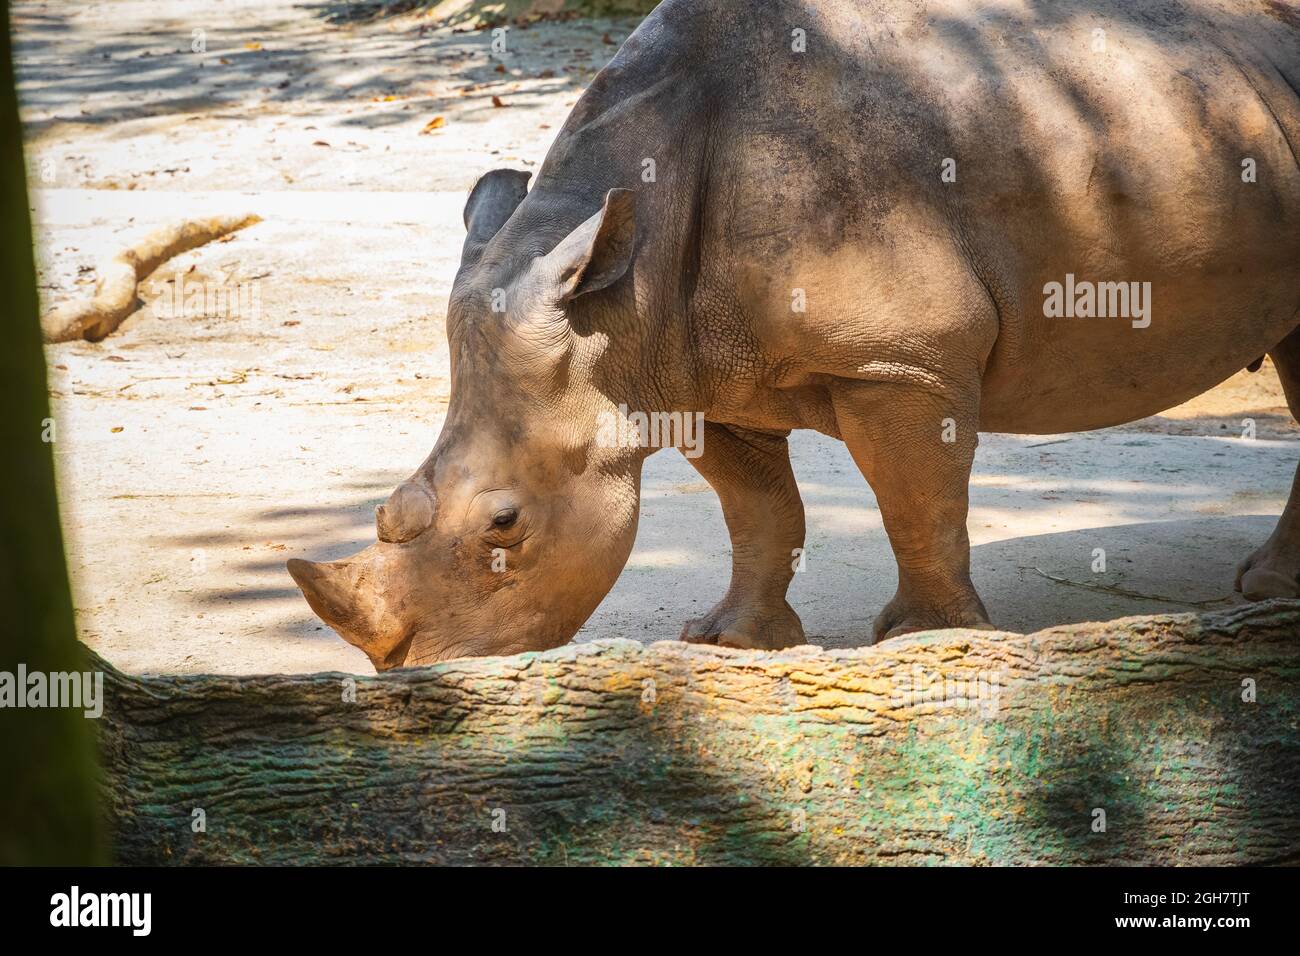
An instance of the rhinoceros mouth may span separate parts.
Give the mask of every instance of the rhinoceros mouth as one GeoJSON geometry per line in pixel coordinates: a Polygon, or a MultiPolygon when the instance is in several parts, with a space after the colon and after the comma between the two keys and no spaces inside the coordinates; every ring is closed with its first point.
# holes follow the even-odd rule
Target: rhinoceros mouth
{"type": "Polygon", "coordinates": [[[415,634],[411,633],[403,639],[382,659],[369,655],[377,671],[384,671],[404,667],[415,634]]]}

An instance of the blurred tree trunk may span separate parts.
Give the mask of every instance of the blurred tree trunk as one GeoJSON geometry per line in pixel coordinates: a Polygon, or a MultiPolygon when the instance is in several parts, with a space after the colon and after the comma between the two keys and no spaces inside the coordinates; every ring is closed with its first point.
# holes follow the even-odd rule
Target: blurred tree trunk
{"type": "MultiPolygon", "coordinates": [[[[77,643],[56,498],[50,419],[20,125],[14,79],[8,2],[0,0],[0,197],[0,275],[5,295],[5,325],[0,353],[0,382],[3,388],[0,441],[5,463],[0,470],[0,669],[15,675],[20,662],[31,672],[84,671],[89,663],[77,643]]],[[[5,783],[0,788],[0,865],[64,865],[102,862],[102,844],[97,806],[94,726],[78,708],[0,709],[0,761],[5,783]]]]}

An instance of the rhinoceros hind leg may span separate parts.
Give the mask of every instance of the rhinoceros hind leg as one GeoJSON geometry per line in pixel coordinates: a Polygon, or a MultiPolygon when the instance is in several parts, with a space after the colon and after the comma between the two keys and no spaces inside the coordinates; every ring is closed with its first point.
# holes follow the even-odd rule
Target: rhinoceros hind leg
{"type": "Polygon", "coordinates": [[[969,478],[978,436],[978,382],[939,395],[930,386],[891,382],[844,382],[833,394],[838,427],[852,455],[876,495],[882,520],[897,562],[899,579],[896,593],[873,623],[872,642],[916,631],[957,627],[992,629],[986,610],[970,579],[967,522],[969,478]]]}
{"type": "MultiPolygon", "coordinates": [[[[1300,470],[1298,470],[1285,508],[1273,532],[1265,543],[1237,566],[1235,588],[1249,600],[1262,600],[1275,597],[1290,598],[1300,597],[1300,470]]],[[[1270,352],[1284,389],[1292,415],[1300,421],[1300,327],[1270,352]]]]}
{"type": "Polygon", "coordinates": [[[754,432],[706,421],[699,455],[687,457],[718,494],[732,543],[732,576],[726,596],[704,616],[686,622],[680,640],[757,649],[777,649],[805,643],[801,620],[784,598],[800,556],[805,530],[803,506],[790,465],[785,434],[754,432]]]}

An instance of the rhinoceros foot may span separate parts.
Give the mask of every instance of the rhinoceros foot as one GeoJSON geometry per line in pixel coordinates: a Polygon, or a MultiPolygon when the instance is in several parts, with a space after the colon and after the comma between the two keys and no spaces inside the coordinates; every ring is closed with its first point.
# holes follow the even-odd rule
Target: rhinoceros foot
{"type": "Polygon", "coordinates": [[[872,631],[874,643],[914,632],[952,628],[965,628],[981,630],[998,630],[990,622],[986,611],[977,594],[971,589],[968,595],[935,604],[899,591],[874,620],[872,631]]]}
{"type": "Polygon", "coordinates": [[[1238,566],[1235,587],[1247,600],[1258,601],[1273,598],[1294,598],[1300,596],[1300,552],[1295,548],[1270,542],[1256,551],[1238,566]]]}
{"type": "Polygon", "coordinates": [[[806,642],[802,625],[798,616],[784,600],[776,608],[742,604],[725,598],[704,616],[687,621],[680,637],[681,641],[753,649],[772,650],[801,645],[806,642]]]}

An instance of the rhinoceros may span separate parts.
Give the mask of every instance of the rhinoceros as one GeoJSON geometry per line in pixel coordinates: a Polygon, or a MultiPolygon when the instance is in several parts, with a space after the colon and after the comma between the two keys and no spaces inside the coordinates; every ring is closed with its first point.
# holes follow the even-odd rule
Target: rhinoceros
{"type": "MultiPolygon", "coordinates": [[[[968,483],[980,431],[1033,434],[1099,429],[1146,417],[1198,395],[1269,353],[1296,414],[1300,410],[1300,10],[1291,0],[665,0],[640,25],[576,103],[530,189],[528,173],[499,168],[479,178],[463,209],[467,234],[446,313],[452,387],[446,421],[428,459],[376,510],[377,542],[347,561],[288,563],[311,608],[380,668],[549,648],[568,642],[614,584],[634,544],[643,461],[657,449],[646,420],[702,421],[690,460],[718,494],[731,540],[733,569],[726,596],[683,630],[683,639],[770,650],[804,642],[803,627],[785,597],[806,524],[786,445],[791,429],[813,429],[844,442],[874,493],[898,567],[898,587],[863,642],[933,628],[992,626],[969,575],[968,483]]],[[[1237,586],[1249,599],[1300,594],[1300,481],[1273,535],[1238,567],[1237,586]]]]}

